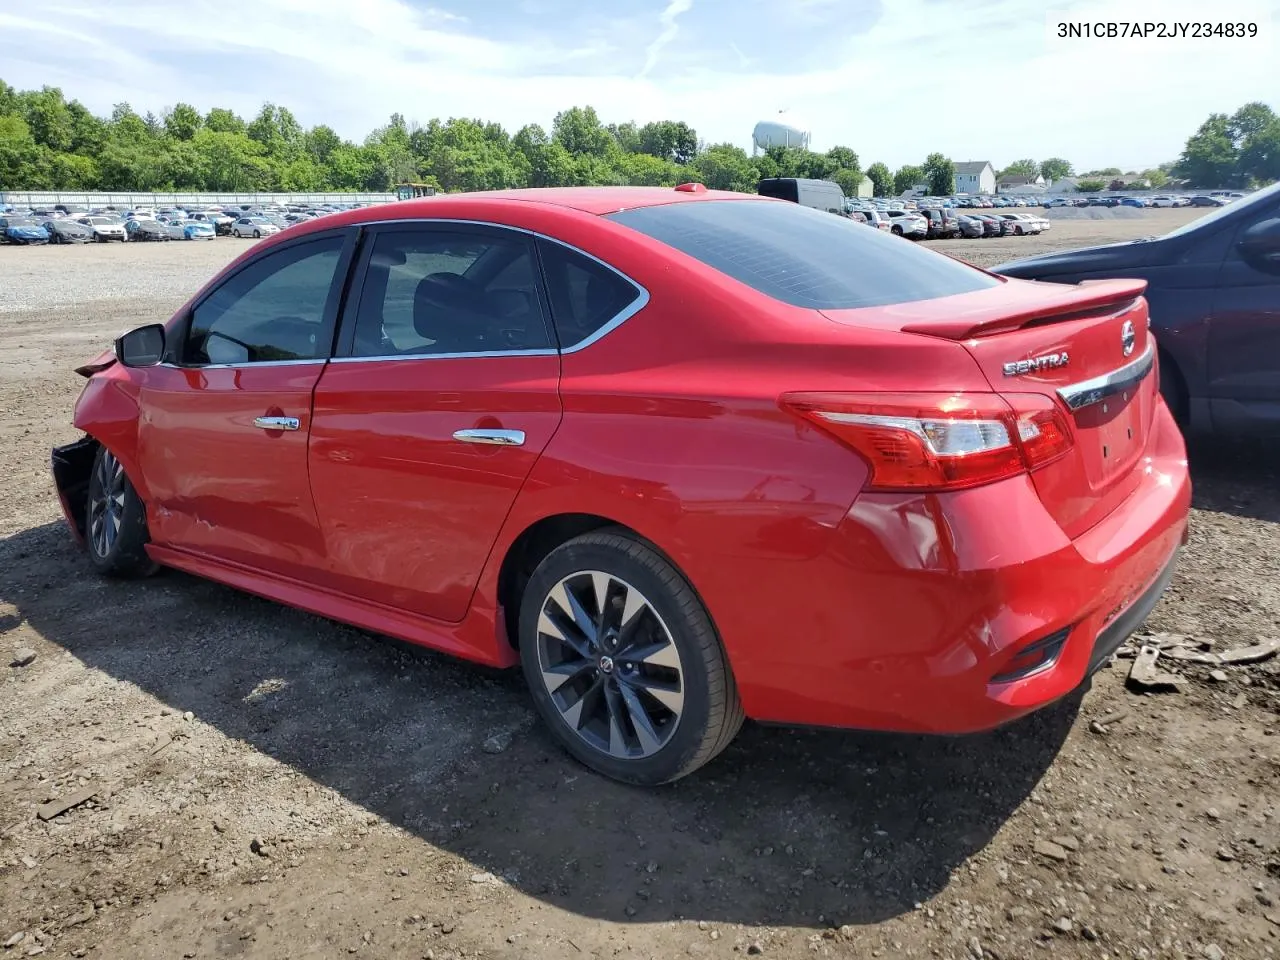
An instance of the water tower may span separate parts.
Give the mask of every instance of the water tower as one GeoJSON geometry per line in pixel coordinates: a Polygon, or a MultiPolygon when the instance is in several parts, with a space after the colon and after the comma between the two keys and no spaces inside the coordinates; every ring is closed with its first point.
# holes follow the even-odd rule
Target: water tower
{"type": "Polygon", "coordinates": [[[753,131],[753,155],[776,146],[809,149],[811,138],[811,132],[806,124],[786,111],[780,111],[775,118],[758,122],[753,131]]]}

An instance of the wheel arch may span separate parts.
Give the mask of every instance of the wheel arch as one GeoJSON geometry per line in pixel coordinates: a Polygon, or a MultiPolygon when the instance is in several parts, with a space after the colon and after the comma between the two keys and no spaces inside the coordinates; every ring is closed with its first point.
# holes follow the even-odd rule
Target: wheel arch
{"type": "Polygon", "coordinates": [[[1160,375],[1160,388],[1172,415],[1179,426],[1185,428],[1189,425],[1190,409],[1190,397],[1187,379],[1176,359],[1172,355],[1163,345],[1157,345],[1157,359],[1160,375]]]}
{"type": "MultiPolygon", "coordinates": [[[[533,522],[518,534],[507,549],[499,569],[497,583],[497,597],[502,616],[499,625],[510,647],[519,652],[519,614],[523,591],[535,569],[550,553],[563,544],[586,533],[605,530],[630,536],[653,550],[680,573],[706,609],[707,605],[692,580],[676,561],[659,545],[628,524],[598,514],[566,512],[548,515],[533,522]]],[[[719,633],[708,609],[714,631],[719,633]]]]}

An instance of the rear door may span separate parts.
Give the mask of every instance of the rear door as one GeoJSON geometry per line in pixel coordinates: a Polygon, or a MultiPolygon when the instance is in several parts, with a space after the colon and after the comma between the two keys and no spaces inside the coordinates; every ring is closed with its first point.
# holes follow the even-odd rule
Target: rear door
{"type": "Polygon", "coordinates": [[[327,577],[334,588],[363,599],[446,621],[462,620],[489,553],[520,488],[561,421],[560,356],[552,335],[533,237],[521,232],[495,227],[419,222],[373,227],[364,240],[339,339],[340,356],[327,366],[315,392],[309,459],[311,485],[330,561],[327,577]]]}

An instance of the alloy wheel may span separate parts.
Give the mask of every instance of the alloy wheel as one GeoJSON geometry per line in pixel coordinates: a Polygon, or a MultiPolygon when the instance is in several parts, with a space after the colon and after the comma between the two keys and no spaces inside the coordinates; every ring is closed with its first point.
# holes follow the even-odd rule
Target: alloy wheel
{"type": "Polygon", "coordinates": [[[545,597],[538,618],[537,654],[540,676],[550,699],[569,728],[590,747],[616,759],[640,759],[654,755],[668,743],[679,724],[684,707],[684,675],[680,655],[671,633],[650,601],[635,587],[611,574],[593,570],[574,573],[558,582],[545,597]]]}
{"type": "Polygon", "coordinates": [[[89,528],[91,544],[96,555],[101,558],[107,557],[117,540],[121,526],[126,496],[124,472],[121,463],[110,453],[104,449],[97,465],[97,489],[89,505],[89,528]]]}

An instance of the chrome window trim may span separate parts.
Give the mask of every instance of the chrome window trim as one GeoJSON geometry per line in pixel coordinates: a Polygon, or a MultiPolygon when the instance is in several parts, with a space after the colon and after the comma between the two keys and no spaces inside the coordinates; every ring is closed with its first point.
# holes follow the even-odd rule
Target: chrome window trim
{"type": "Polygon", "coordinates": [[[235,363],[197,364],[183,365],[164,362],[154,365],[171,369],[199,371],[217,369],[230,369],[312,365],[330,362],[329,358],[309,358],[307,359],[260,361],[248,361],[235,363]]]}
{"type": "Polygon", "coordinates": [[[556,356],[560,352],[553,348],[541,348],[529,350],[495,351],[485,351],[431,354],[389,354],[365,356],[335,357],[328,362],[335,363],[410,360],[415,361],[472,358],[486,358],[556,356]]]}
{"type": "MultiPolygon", "coordinates": [[[[362,228],[387,225],[448,224],[512,231],[556,244],[598,264],[610,271],[632,286],[637,292],[637,297],[589,336],[569,346],[548,352],[552,354],[573,354],[597,342],[647,306],[651,296],[644,286],[617,268],[584,250],[562,240],[530,229],[496,222],[453,218],[409,218],[366,221],[350,225],[362,228]]],[[[521,355],[542,355],[542,351],[486,351],[484,352],[382,357],[350,357],[334,358],[334,362],[356,360],[413,359],[481,357],[521,355]]]]}
{"type": "Polygon", "coordinates": [[[1090,406],[1136,385],[1150,373],[1155,360],[1155,344],[1153,339],[1138,359],[1103,375],[1059,388],[1057,393],[1068,408],[1074,411],[1090,406]]]}

